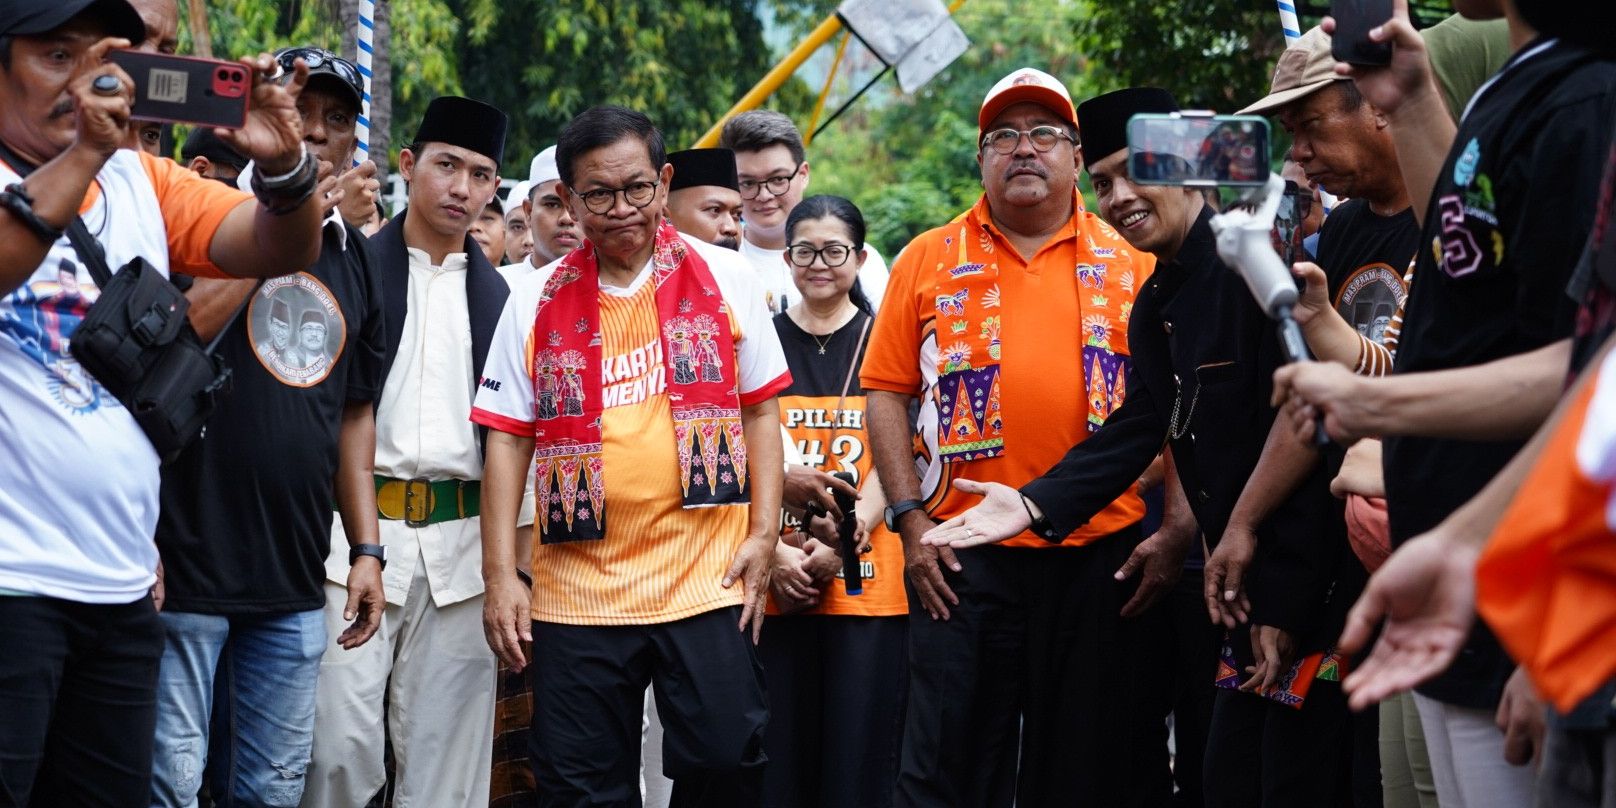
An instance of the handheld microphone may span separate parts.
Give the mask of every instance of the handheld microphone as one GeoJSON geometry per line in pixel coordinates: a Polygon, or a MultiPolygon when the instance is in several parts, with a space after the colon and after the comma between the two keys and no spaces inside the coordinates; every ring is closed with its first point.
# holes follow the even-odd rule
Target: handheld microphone
{"type": "MultiPolygon", "coordinates": [[[[858,524],[855,509],[856,501],[853,496],[839,489],[833,489],[833,494],[838,508],[841,512],[841,517],[838,527],[838,536],[843,567],[843,575],[846,595],[862,595],[862,576],[858,548],[858,524]]],[[[837,472],[832,475],[852,485],[856,484],[853,475],[847,472],[837,472]]]]}

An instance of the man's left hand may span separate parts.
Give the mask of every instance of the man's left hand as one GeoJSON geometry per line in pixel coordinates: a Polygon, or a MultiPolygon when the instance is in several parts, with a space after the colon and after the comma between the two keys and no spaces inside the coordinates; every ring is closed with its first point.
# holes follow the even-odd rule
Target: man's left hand
{"type": "Polygon", "coordinates": [[[1272,626],[1253,625],[1251,629],[1251,645],[1256,664],[1246,670],[1252,675],[1239,689],[1244,692],[1254,692],[1263,696],[1280,683],[1294,661],[1295,639],[1290,633],[1272,626]]]}
{"type": "Polygon", "coordinates": [[[737,581],[742,581],[744,601],[738,627],[743,633],[750,629],[754,645],[759,641],[765,612],[770,574],[777,539],[773,536],[763,535],[750,537],[742,543],[721,583],[724,588],[730,588],[737,581]]]}
{"type": "Polygon", "coordinates": [[[1118,581],[1123,581],[1137,573],[1141,573],[1138,585],[1133,595],[1120,611],[1121,616],[1127,618],[1139,615],[1155,604],[1179,580],[1190,543],[1183,537],[1171,535],[1164,531],[1159,531],[1135,547],[1129,557],[1113,576],[1118,581]]]}
{"type": "Polygon", "coordinates": [[[964,548],[1003,541],[1015,537],[1030,527],[1032,519],[1019,491],[1001,483],[958,479],[953,482],[954,488],[964,493],[982,496],[982,501],[963,513],[931,528],[921,538],[921,543],[941,547],[964,548]]]}
{"type": "Polygon", "coordinates": [[[1546,707],[1523,668],[1517,667],[1507,683],[1496,712],[1495,722],[1504,735],[1504,759],[1515,767],[1540,762],[1546,731],[1546,707]]]}
{"type": "Polygon", "coordinates": [[[343,612],[344,620],[351,621],[351,625],[342,632],[337,641],[339,646],[348,651],[362,645],[372,637],[379,628],[382,615],[386,605],[383,589],[382,571],[380,562],[372,556],[362,556],[351,566],[347,581],[348,598],[343,612]]]}
{"type": "Polygon", "coordinates": [[[268,78],[276,68],[276,62],[268,53],[239,60],[253,77],[253,87],[246,122],[241,129],[216,129],[215,134],[234,150],[254,161],[258,171],[267,176],[284,175],[296,168],[302,156],[303,136],[300,116],[296,108],[296,99],[309,78],[309,68],[301,59],[297,60],[290,80],[284,84],[268,78]]]}
{"type": "Polygon", "coordinates": [[[1329,437],[1348,446],[1362,437],[1375,434],[1373,405],[1370,400],[1368,385],[1383,380],[1368,380],[1333,362],[1304,361],[1285,365],[1275,371],[1271,404],[1276,407],[1283,406],[1299,439],[1311,443],[1320,417],[1329,437]]]}

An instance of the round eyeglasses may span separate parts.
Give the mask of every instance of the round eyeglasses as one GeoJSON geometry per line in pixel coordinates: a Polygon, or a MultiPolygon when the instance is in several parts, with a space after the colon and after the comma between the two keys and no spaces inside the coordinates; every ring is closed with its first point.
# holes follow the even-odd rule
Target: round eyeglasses
{"type": "Polygon", "coordinates": [[[810,267],[816,259],[822,260],[825,266],[831,268],[840,267],[846,263],[852,252],[851,248],[845,245],[833,243],[820,248],[816,248],[804,242],[789,246],[787,256],[793,265],[805,268],[810,267]]]}
{"type": "Polygon", "coordinates": [[[1003,155],[1009,154],[1015,151],[1022,137],[1026,135],[1036,152],[1049,152],[1061,140],[1077,141],[1060,128],[1048,125],[1035,127],[1030,130],[1019,130],[1012,128],[999,129],[986,133],[980,146],[985,149],[991,148],[994,152],[1003,155]]]}
{"type": "Polygon", "coordinates": [[[771,195],[779,196],[785,193],[789,188],[791,183],[802,169],[803,164],[799,163],[789,174],[777,175],[761,180],[755,180],[743,179],[738,181],[738,189],[743,199],[755,199],[763,188],[767,188],[771,195]]]}
{"type": "Polygon", "coordinates": [[[599,188],[578,194],[587,210],[597,215],[607,214],[615,205],[617,195],[621,194],[628,204],[637,209],[643,209],[654,200],[655,192],[661,181],[641,181],[619,188],[599,188]]]}

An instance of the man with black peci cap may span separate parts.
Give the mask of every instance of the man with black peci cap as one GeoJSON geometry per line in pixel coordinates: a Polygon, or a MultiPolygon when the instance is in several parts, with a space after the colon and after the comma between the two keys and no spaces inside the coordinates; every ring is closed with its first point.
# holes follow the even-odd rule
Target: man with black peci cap
{"type": "Polygon", "coordinates": [[[67,348],[101,291],[65,231],[78,217],[112,272],[142,257],[160,279],[172,271],[227,277],[269,277],[306,267],[316,256],[320,207],[311,201],[317,172],[289,115],[307,72],[299,66],[286,88],[263,80],[272,63],[267,54],[242,61],[254,81],[247,124],[224,139],[257,162],[251,195],[203,179],[171,162],[125,148],[133,92],[129,75],[103,59],[108,50],[145,37],[140,16],[124,0],[14,0],[0,5],[0,245],[0,427],[7,461],[0,468],[0,683],[0,805],[149,806],[156,684],[164,637],[150,595],[158,559],[154,543],[160,484],[158,455],[128,410],[76,361],[67,348]]]}
{"type": "MultiPolygon", "coordinates": [[[[1103,218],[1136,248],[1153,253],[1160,263],[1139,294],[1127,329],[1133,361],[1125,402],[1099,428],[1042,477],[1016,490],[1004,484],[958,480],[957,488],[984,495],[983,503],[927,533],[926,544],[966,547],[1003,540],[1029,529],[1053,542],[1081,525],[1135,482],[1166,441],[1171,448],[1177,474],[1200,529],[1215,547],[1244,484],[1256,465],[1276,415],[1268,403],[1272,371],[1282,359],[1275,329],[1235,273],[1218,260],[1208,208],[1197,189],[1134,184],[1127,174],[1126,122],[1136,113],[1177,111],[1172,95],[1156,88],[1131,88],[1099,96],[1077,107],[1085,158],[1103,218]]],[[[1260,539],[1248,585],[1251,609],[1240,612],[1219,670],[1219,691],[1209,738],[1204,776],[1206,805],[1234,807],[1300,805],[1341,792],[1347,713],[1339,682],[1340,660],[1328,652],[1364,574],[1345,542],[1340,507],[1331,495],[1321,466],[1315,469],[1256,531],[1260,539]]]]}
{"type": "MultiPolygon", "coordinates": [[[[195,807],[205,771],[214,799],[249,805],[292,804],[303,792],[303,767],[313,741],[316,682],[321,656],[330,646],[357,647],[377,631],[384,605],[380,559],[362,557],[348,572],[346,592],[335,607],[352,614],[352,625],[327,631],[325,573],[334,502],[352,543],[379,546],[371,467],[375,442],[373,404],[379,396],[385,339],[381,286],[359,231],[341,219],[338,194],[326,199],[319,258],[306,270],[266,283],[196,279],[189,292],[195,323],[211,335],[223,330],[217,350],[233,371],[233,393],[216,408],[204,434],[163,470],[162,508],[155,537],[163,559],[165,651],[161,671],[151,805],[172,808],[195,807]]],[[[287,70],[301,58],[311,74],[297,104],[306,145],[317,158],[344,169],[357,148],[352,123],[359,104],[357,69],[329,52],[310,47],[281,50],[276,59],[287,70]]],[[[209,129],[197,128],[186,145],[214,140],[209,129]]]]}
{"type": "Polygon", "coordinates": [[[392,803],[399,808],[466,808],[488,804],[496,661],[482,637],[479,512],[483,444],[469,417],[480,374],[507,292],[506,284],[468,234],[472,221],[495,194],[508,120],[500,110],[468,98],[442,97],[432,100],[412,142],[399,155],[400,172],[409,185],[409,205],[371,239],[370,246],[380,280],[387,337],[375,417],[374,490],[382,546],[357,545],[350,551],[346,523],[332,532],[326,564],[326,632],[340,634],[351,618],[343,614],[350,564],[382,563],[388,606],[374,640],[356,649],[328,648],[319,668],[314,746],[302,805],[347,808],[364,805],[385,785],[384,744],[390,739],[396,770],[392,803]]]}
{"type": "Polygon", "coordinates": [[[689,149],[670,153],[667,158],[674,169],[668,201],[667,216],[680,232],[724,248],[738,250],[742,204],[739,190],[734,152],[724,148],[689,149]]]}
{"type": "Polygon", "coordinates": [[[192,129],[181,149],[182,162],[189,168],[206,178],[219,181],[236,188],[239,175],[246,169],[249,161],[233,149],[224,144],[210,128],[198,126],[192,129]]]}

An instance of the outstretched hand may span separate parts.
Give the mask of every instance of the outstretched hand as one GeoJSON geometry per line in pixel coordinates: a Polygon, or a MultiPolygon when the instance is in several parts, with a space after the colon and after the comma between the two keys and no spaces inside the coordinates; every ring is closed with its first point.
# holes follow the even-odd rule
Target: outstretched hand
{"type": "Polygon", "coordinates": [[[983,501],[965,512],[938,525],[925,533],[920,539],[923,544],[960,549],[984,544],[1000,542],[1020,534],[1030,527],[1031,517],[1020,493],[1015,489],[1000,483],[985,483],[964,479],[954,480],[954,487],[961,492],[983,496],[983,501]]]}
{"type": "Polygon", "coordinates": [[[1361,709],[1420,684],[1445,670],[1457,656],[1474,621],[1475,569],[1480,550],[1470,542],[1450,540],[1435,531],[1418,537],[1398,548],[1376,572],[1348,616],[1339,649],[1353,655],[1365,647],[1378,624],[1386,622],[1370,655],[1342,683],[1353,709],[1361,709]]]}

